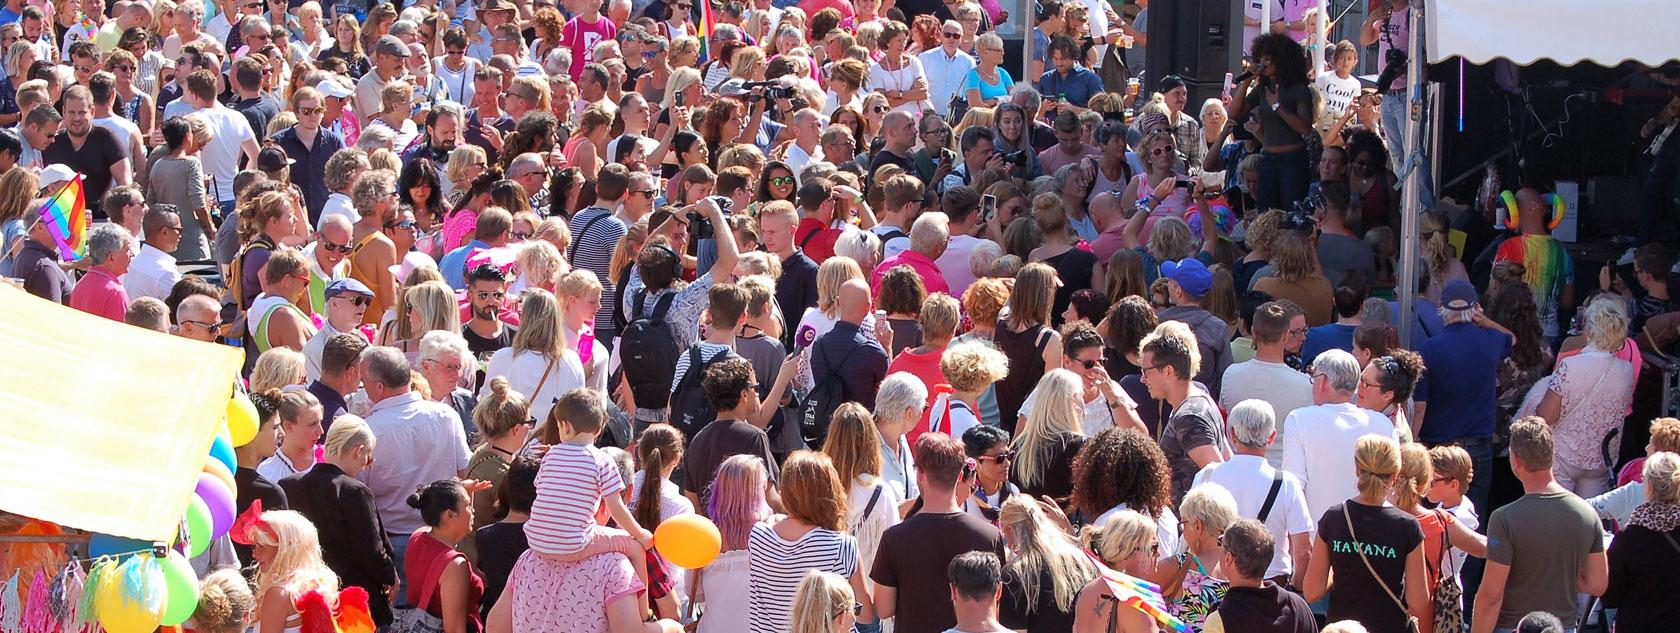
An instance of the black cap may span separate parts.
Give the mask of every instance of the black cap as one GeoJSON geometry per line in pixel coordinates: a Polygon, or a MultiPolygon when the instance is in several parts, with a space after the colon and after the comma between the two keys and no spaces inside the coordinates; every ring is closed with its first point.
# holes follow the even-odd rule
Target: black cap
{"type": "Polygon", "coordinates": [[[260,171],[269,172],[277,171],[285,168],[296,162],[287,156],[285,152],[276,146],[269,146],[260,150],[257,159],[257,167],[260,171]]]}

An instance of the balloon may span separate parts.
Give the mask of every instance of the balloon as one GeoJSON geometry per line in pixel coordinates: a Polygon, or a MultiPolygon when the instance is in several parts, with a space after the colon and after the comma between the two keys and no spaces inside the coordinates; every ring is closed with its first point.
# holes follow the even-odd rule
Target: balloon
{"type": "Polygon", "coordinates": [[[209,508],[202,498],[195,496],[190,503],[186,514],[187,522],[187,534],[189,545],[189,556],[195,557],[203,553],[208,547],[212,538],[212,520],[209,508]]]}
{"type": "Polygon", "coordinates": [[[226,436],[219,434],[213,441],[209,452],[211,457],[220,462],[230,472],[237,470],[237,464],[233,450],[233,446],[226,436]]]}
{"type": "Polygon", "coordinates": [[[237,490],[237,485],[231,469],[230,469],[218,459],[207,459],[204,468],[204,472],[214,475],[231,490],[237,490]]]}
{"type": "Polygon", "coordinates": [[[258,416],[254,405],[245,394],[240,393],[233,396],[228,403],[226,410],[226,425],[232,441],[232,446],[242,446],[253,440],[258,430],[258,416]]]}
{"type": "Polygon", "coordinates": [[[217,477],[208,473],[201,473],[195,493],[207,505],[212,521],[211,537],[218,537],[225,533],[233,524],[235,516],[235,498],[234,490],[226,487],[217,477]]]}
{"type": "Polygon", "coordinates": [[[669,519],[659,525],[655,532],[654,543],[660,554],[673,564],[688,569],[702,568],[712,562],[721,552],[721,534],[713,522],[696,514],[684,514],[669,519]]]}
{"type": "Polygon", "coordinates": [[[143,551],[150,551],[154,544],[150,541],[139,540],[103,534],[93,533],[90,537],[88,546],[90,557],[95,558],[108,555],[129,555],[143,551]]]}
{"type": "Polygon", "coordinates": [[[163,619],[167,595],[165,575],[162,567],[149,553],[132,557],[102,579],[95,597],[95,609],[99,623],[110,633],[150,633],[160,625],[163,619]]]}
{"type": "Polygon", "coordinates": [[[167,600],[162,622],[163,626],[174,626],[185,622],[195,611],[199,598],[199,588],[197,576],[186,557],[171,549],[162,564],[162,569],[165,582],[167,600]]]}

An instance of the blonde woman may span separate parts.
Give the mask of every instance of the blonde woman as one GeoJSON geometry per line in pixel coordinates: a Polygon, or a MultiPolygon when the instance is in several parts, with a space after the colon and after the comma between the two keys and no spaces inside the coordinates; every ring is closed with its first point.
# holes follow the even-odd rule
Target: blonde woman
{"type": "Polygon", "coordinates": [[[790,633],[849,633],[857,622],[857,601],[852,587],[848,585],[846,579],[831,573],[813,570],[807,573],[800,582],[793,602],[790,633]]]}
{"type": "Polygon", "coordinates": [[[1429,283],[1423,295],[1431,305],[1439,305],[1441,289],[1449,282],[1456,279],[1469,280],[1468,274],[1459,254],[1450,242],[1450,225],[1446,214],[1434,211],[1426,211],[1419,216],[1419,231],[1423,244],[1424,255],[1428,263],[1429,283]]]}
{"type": "Polygon", "coordinates": [[[249,627],[257,605],[248,582],[236,569],[226,568],[209,574],[200,581],[198,601],[190,620],[190,629],[204,633],[245,633],[249,627]]]}
{"type": "Polygon", "coordinates": [[[306,384],[306,361],[301,353],[286,347],[275,347],[263,352],[258,358],[250,376],[250,392],[261,392],[273,389],[282,389],[288,386],[298,386],[306,384]]]}
{"type": "Polygon", "coordinates": [[[1116,597],[1109,582],[1101,575],[1116,572],[1136,578],[1149,578],[1154,576],[1160,549],[1153,520],[1135,511],[1127,510],[1117,513],[1099,527],[1085,529],[1086,546],[1095,553],[1104,566],[1097,577],[1086,584],[1075,601],[1072,633],[1154,633],[1159,630],[1155,620],[1149,615],[1116,597]]]}
{"type": "Polygon", "coordinates": [[[1428,583],[1427,588],[1428,595],[1433,596],[1439,583],[1449,575],[1456,579],[1459,569],[1441,567],[1442,560],[1456,560],[1447,556],[1449,547],[1485,559],[1487,552],[1487,540],[1470,526],[1457,519],[1453,513],[1441,509],[1426,507],[1423,502],[1436,481],[1429,449],[1418,443],[1406,443],[1401,448],[1401,468],[1391,492],[1390,499],[1393,505],[1416,518],[1422,530],[1428,583]]]}
{"type": "MultiPolygon", "coordinates": [[[[561,313],[555,296],[547,290],[529,288],[522,296],[521,324],[511,346],[495,352],[487,364],[486,381],[498,376],[505,377],[512,388],[522,394],[528,394],[532,417],[544,421],[559,396],[585,383],[584,370],[577,353],[565,346],[561,313]]],[[[480,390],[480,400],[488,396],[488,391],[480,390]]]]}
{"type": "MultiPolygon", "coordinates": [[[[1062,354],[1061,336],[1050,327],[1057,281],[1056,270],[1041,262],[1025,265],[1015,277],[1015,283],[1008,296],[1008,318],[998,323],[993,335],[993,342],[1013,361],[1010,373],[996,384],[998,411],[997,423],[1019,439],[1020,435],[1015,429],[1021,405],[1048,368],[1059,367],[1062,354]]],[[[1076,411],[1073,429],[1079,429],[1076,411]]]]}
{"type": "MultiPolygon", "coordinates": [[[[838,299],[841,286],[852,279],[863,280],[864,275],[857,262],[848,257],[837,255],[824,261],[819,268],[817,278],[818,305],[806,309],[795,329],[796,341],[813,341],[832,329],[840,317],[838,299]]],[[[799,374],[799,382],[807,391],[815,384],[810,371],[810,348],[806,346],[799,374]]],[[[874,326],[875,319],[873,314],[865,317],[860,330],[867,341],[875,341],[874,326]]]]}
{"type": "Polygon", "coordinates": [[[607,142],[611,135],[612,113],[604,106],[597,104],[586,108],[580,116],[578,128],[568,140],[562,150],[562,155],[570,165],[578,168],[586,177],[593,178],[607,159],[605,153],[607,142]]]}
{"type": "Polygon", "coordinates": [[[516,263],[519,273],[509,288],[509,294],[516,294],[528,288],[536,288],[553,292],[560,277],[567,272],[567,265],[561,250],[551,243],[539,240],[527,242],[518,246],[516,254],[516,263]]]}
{"type": "MultiPolygon", "coordinates": [[[[860,112],[864,105],[861,93],[868,75],[869,69],[865,63],[854,59],[843,59],[833,63],[829,69],[826,98],[822,110],[824,115],[832,115],[838,108],[847,107],[860,112]]],[[[866,147],[865,139],[856,139],[861,147],[866,147]]]]}
{"type": "Polygon", "coordinates": [[[1084,554],[1077,543],[1050,518],[1036,500],[1021,494],[1009,497],[1002,505],[998,523],[1012,555],[1003,570],[1004,597],[1000,602],[999,623],[1010,630],[1069,631],[1074,623],[1074,603],[1082,588],[1097,576],[1097,568],[1084,554]]]}
{"type": "Polygon", "coordinates": [[[948,406],[942,407],[936,402],[930,414],[929,427],[959,438],[969,429],[982,424],[984,420],[981,399],[995,383],[1009,373],[1009,359],[1001,352],[983,340],[959,339],[947,347],[938,361],[938,367],[944,383],[950,385],[951,393],[942,397],[947,398],[948,406]]]}
{"type": "MultiPolygon", "coordinates": [[[[393,275],[401,285],[395,294],[396,299],[391,306],[385,308],[381,316],[375,344],[388,346],[411,335],[406,328],[411,327],[406,320],[396,318],[399,313],[407,314],[410,310],[408,303],[407,290],[430,281],[444,282],[444,278],[439,270],[430,264],[429,259],[425,265],[419,265],[407,271],[407,275],[393,275]]],[[[421,258],[415,258],[416,263],[421,258]]],[[[405,272],[399,269],[398,273],[405,272]]],[[[408,260],[404,260],[405,266],[408,260]]]]}
{"type": "Polygon", "coordinates": [[[575,350],[583,367],[586,386],[603,392],[607,391],[609,352],[594,335],[593,322],[602,302],[603,286],[593,272],[585,269],[576,269],[559,278],[556,290],[561,309],[563,334],[566,348],[575,350]]]}
{"type": "Polygon", "coordinates": [[[1185,550],[1169,560],[1176,568],[1163,587],[1169,610],[1196,631],[1201,631],[1205,622],[1218,608],[1230,586],[1221,562],[1224,555],[1221,539],[1226,529],[1239,518],[1235,499],[1227,489],[1215,483],[1208,483],[1194,489],[1185,495],[1178,511],[1183,532],[1180,540],[1185,550]]]}
{"type": "MultiPolygon", "coordinates": [[[[691,67],[675,67],[671,72],[665,86],[664,98],[660,103],[661,113],[653,134],[654,138],[665,138],[670,126],[678,122],[670,120],[676,106],[692,107],[702,103],[704,88],[700,71],[691,67]]],[[[667,153],[666,160],[673,160],[672,156],[667,153]]],[[[675,50],[673,43],[673,56],[675,50]]]]}
{"type": "Polygon", "coordinates": [[[457,207],[474,181],[488,169],[487,155],[483,148],[470,144],[459,146],[450,153],[445,172],[450,190],[445,196],[450,207],[457,207]]]}
{"type": "Polygon", "coordinates": [[[1627,340],[1629,319],[1623,303],[1617,296],[1606,296],[1595,300],[1587,306],[1583,317],[1589,344],[1579,353],[1562,360],[1548,380],[1542,382],[1547,385],[1535,413],[1552,425],[1556,444],[1556,457],[1553,469],[1561,486],[1584,498],[1604,493],[1614,487],[1601,451],[1605,436],[1620,425],[1631,405],[1635,376],[1633,364],[1617,355],[1627,340]]]}
{"type": "Polygon", "coordinates": [[[995,117],[993,108],[981,107],[973,107],[968,110],[952,130],[952,138],[960,139],[963,132],[972,127],[993,127],[995,117]]]}
{"type": "Polygon", "coordinates": [[[299,597],[312,590],[333,596],[339,590],[338,576],[323,562],[317,529],[313,523],[298,512],[286,510],[264,511],[259,519],[243,533],[232,536],[236,542],[250,542],[256,566],[255,591],[258,603],[254,618],[256,624],[255,633],[281,633],[298,630],[301,624],[295,604],[299,597]]]}
{"type": "Polygon", "coordinates": [[[444,281],[428,281],[406,289],[403,294],[401,302],[407,311],[404,317],[396,320],[397,330],[392,345],[410,357],[411,362],[417,360],[420,350],[420,340],[427,333],[439,330],[460,333],[460,311],[453,291],[444,281]]]}
{"type": "Polygon", "coordinates": [[[1329,596],[1329,621],[1355,619],[1378,631],[1406,631],[1408,616],[1417,618],[1419,630],[1433,630],[1433,607],[1429,589],[1424,534],[1418,521],[1411,513],[1390,505],[1387,500],[1402,467],[1401,452],[1395,439],[1369,434],[1356,441],[1355,460],[1358,496],[1327,509],[1318,525],[1304,585],[1304,597],[1310,602],[1329,596]],[[1331,546],[1331,542],[1365,544],[1362,549],[1331,546]],[[1369,555],[1373,551],[1394,551],[1394,557],[1369,555]],[[1396,602],[1404,600],[1405,610],[1396,602]]]}
{"type": "Polygon", "coordinates": [[[1073,460],[1086,441],[1080,427],[1081,415],[1080,404],[1083,400],[1083,388],[1080,377],[1071,371],[1057,368],[1047,372],[1037,383],[1038,396],[1029,416],[1024,417],[1014,436],[1013,447],[1017,454],[1010,477],[1020,485],[1024,493],[1034,497],[1047,496],[1058,499],[1066,497],[1073,492],[1073,460]]]}
{"type": "Polygon", "coordinates": [[[271,481],[277,482],[285,477],[308,470],[316,463],[314,450],[323,433],[323,408],[316,396],[304,389],[290,389],[282,392],[278,400],[281,437],[281,441],[274,454],[261,462],[256,469],[259,474],[271,481]]]}
{"type": "Polygon", "coordinates": [[[900,522],[900,511],[905,501],[898,488],[882,480],[883,468],[882,441],[872,415],[860,404],[848,401],[834,411],[822,450],[831,460],[841,481],[847,486],[846,532],[856,539],[861,560],[873,561],[885,531],[900,522]]]}

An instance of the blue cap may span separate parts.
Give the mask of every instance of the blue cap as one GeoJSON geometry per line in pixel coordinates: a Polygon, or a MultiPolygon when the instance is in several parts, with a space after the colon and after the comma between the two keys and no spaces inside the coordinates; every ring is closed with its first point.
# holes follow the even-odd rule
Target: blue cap
{"type": "Polygon", "coordinates": [[[362,295],[368,297],[374,297],[375,293],[360,281],[350,278],[346,278],[332,281],[325,290],[324,296],[329,299],[344,293],[353,293],[362,295]]]}
{"type": "Polygon", "coordinates": [[[1456,279],[1449,282],[1443,286],[1441,293],[1441,305],[1450,310],[1460,311],[1471,309],[1478,301],[1475,288],[1468,280],[1456,279]]]}
{"type": "Polygon", "coordinates": [[[1203,297],[1210,291],[1212,282],[1211,271],[1199,260],[1192,257],[1175,262],[1171,260],[1161,263],[1160,272],[1162,276],[1178,284],[1185,292],[1194,297],[1203,297]]]}

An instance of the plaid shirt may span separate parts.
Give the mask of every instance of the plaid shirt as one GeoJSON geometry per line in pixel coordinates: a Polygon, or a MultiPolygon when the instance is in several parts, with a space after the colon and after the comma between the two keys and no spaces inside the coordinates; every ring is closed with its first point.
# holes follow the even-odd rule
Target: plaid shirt
{"type": "Polygon", "coordinates": [[[1186,163],[1182,172],[1188,174],[1200,173],[1205,151],[1203,146],[1202,125],[1193,117],[1184,112],[1179,112],[1177,120],[1173,125],[1174,137],[1178,150],[1184,154],[1186,163]]]}

